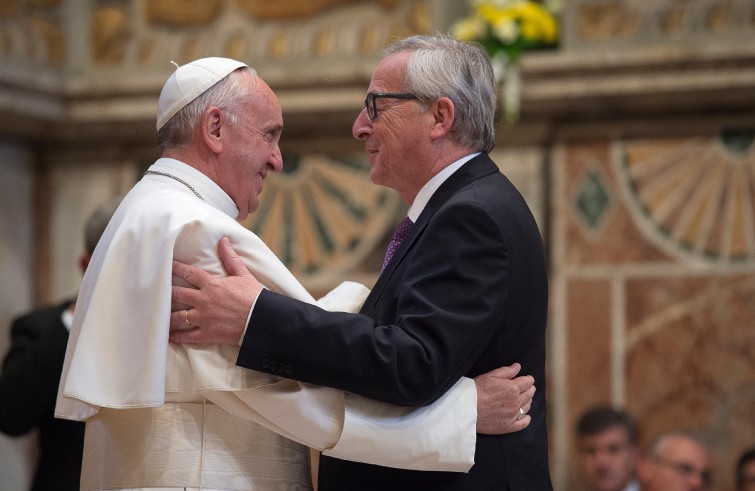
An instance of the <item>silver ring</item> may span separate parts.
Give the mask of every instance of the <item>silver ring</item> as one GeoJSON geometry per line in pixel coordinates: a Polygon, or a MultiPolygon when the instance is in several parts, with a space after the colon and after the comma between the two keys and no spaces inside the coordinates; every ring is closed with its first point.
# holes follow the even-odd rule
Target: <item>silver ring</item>
{"type": "Polygon", "coordinates": [[[526,414],[522,407],[520,407],[519,410],[519,414],[517,418],[517,420],[521,420],[525,415],[526,414]]]}
{"type": "Polygon", "coordinates": [[[188,315],[188,310],[185,310],[184,313],[185,321],[187,325],[191,326],[191,323],[189,322],[188,315]]]}

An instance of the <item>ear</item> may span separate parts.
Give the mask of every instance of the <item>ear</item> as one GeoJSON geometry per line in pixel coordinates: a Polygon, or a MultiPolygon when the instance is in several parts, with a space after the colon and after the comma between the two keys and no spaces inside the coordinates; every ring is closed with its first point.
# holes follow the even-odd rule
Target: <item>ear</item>
{"type": "Polygon", "coordinates": [[[437,139],[445,137],[450,131],[455,118],[455,110],[453,102],[448,98],[442,97],[432,102],[429,110],[434,118],[431,130],[431,139],[437,139]]]}
{"type": "Polygon", "coordinates": [[[209,107],[201,116],[199,127],[202,139],[208,148],[214,153],[220,153],[223,148],[223,142],[221,138],[221,131],[224,131],[223,125],[225,121],[221,109],[214,107],[209,107]]]}

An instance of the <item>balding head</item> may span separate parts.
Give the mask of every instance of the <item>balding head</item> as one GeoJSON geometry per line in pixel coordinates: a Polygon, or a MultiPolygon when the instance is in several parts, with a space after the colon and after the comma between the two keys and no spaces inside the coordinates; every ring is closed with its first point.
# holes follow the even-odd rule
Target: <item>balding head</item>
{"type": "Polygon", "coordinates": [[[701,491],[707,489],[710,479],[710,471],[709,456],[705,447],[697,440],[689,435],[678,433],[670,433],[657,438],[651,447],[646,457],[642,459],[639,471],[643,491],[701,491]]]}

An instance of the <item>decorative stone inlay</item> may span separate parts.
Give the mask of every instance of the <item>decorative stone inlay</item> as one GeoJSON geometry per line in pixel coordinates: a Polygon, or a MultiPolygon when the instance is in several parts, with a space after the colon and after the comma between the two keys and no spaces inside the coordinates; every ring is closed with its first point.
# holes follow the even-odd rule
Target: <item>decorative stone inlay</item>
{"type": "Polygon", "coordinates": [[[578,9],[578,33],[581,39],[591,41],[619,38],[631,38],[637,33],[637,20],[635,15],[620,1],[595,5],[580,5],[578,9]]]}
{"type": "Polygon", "coordinates": [[[225,4],[227,0],[145,0],[145,17],[147,22],[151,24],[157,24],[186,27],[193,26],[203,26],[209,24],[217,18],[220,11],[225,4]]]}
{"type": "Polygon", "coordinates": [[[310,289],[330,288],[345,273],[362,263],[395,224],[396,214],[401,205],[398,195],[389,189],[372,184],[369,177],[369,166],[363,157],[352,160],[340,160],[320,155],[285,155],[283,173],[268,176],[260,201],[260,208],[243,223],[262,238],[303,284],[310,289]]]}
{"type": "Polygon", "coordinates": [[[572,44],[594,44],[607,41],[623,41],[624,45],[645,44],[649,41],[674,41],[696,39],[700,36],[731,35],[752,35],[755,31],[755,5],[749,0],[657,0],[650,2],[634,2],[618,0],[581,0],[569,6],[574,10],[576,18],[575,29],[576,39],[572,39],[572,44]]]}
{"type": "MultiPolygon", "coordinates": [[[[239,8],[250,16],[258,19],[275,20],[311,17],[327,9],[345,4],[356,3],[354,0],[278,0],[274,1],[266,0],[234,0],[239,8]]],[[[369,1],[377,3],[387,9],[395,7],[398,0],[356,0],[359,1],[369,1]]]]}
{"type": "Polygon", "coordinates": [[[48,21],[36,18],[31,18],[28,21],[30,27],[42,41],[46,55],[46,59],[54,64],[58,64],[64,61],[66,57],[66,41],[65,36],[59,26],[48,21]]]}
{"type": "Polygon", "coordinates": [[[701,137],[683,140],[668,140],[660,142],[630,142],[620,145],[615,162],[620,181],[627,195],[632,214],[638,225],[653,242],[679,257],[721,266],[749,263],[755,263],[755,149],[752,129],[724,131],[719,137],[701,137]]]}
{"type": "Polygon", "coordinates": [[[119,8],[105,7],[95,11],[92,17],[92,55],[95,61],[99,63],[121,63],[123,60],[130,36],[129,16],[127,10],[119,8]]]}
{"type": "Polygon", "coordinates": [[[0,19],[5,18],[10,18],[14,17],[18,14],[19,8],[19,0],[0,0],[0,19]]]}
{"type": "Polygon", "coordinates": [[[0,0],[0,54],[5,59],[14,59],[25,63],[34,62],[40,62],[47,68],[60,65],[66,61],[68,41],[61,26],[61,13],[58,7],[61,1],[7,0],[0,0]]]}
{"type": "Polygon", "coordinates": [[[599,172],[590,169],[585,175],[576,198],[575,203],[578,213],[584,220],[590,229],[596,229],[608,207],[610,202],[610,197],[606,188],[603,184],[599,172]]]}

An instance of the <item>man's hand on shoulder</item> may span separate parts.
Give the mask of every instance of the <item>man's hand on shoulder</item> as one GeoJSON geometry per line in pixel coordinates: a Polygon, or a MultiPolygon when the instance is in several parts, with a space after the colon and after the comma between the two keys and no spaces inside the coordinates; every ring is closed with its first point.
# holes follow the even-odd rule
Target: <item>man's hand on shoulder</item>
{"type": "Polygon", "coordinates": [[[504,434],[523,430],[530,424],[531,418],[528,414],[535,393],[534,378],[530,376],[517,376],[522,367],[516,363],[510,366],[499,368],[487,373],[480,375],[474,379],[477,389],[477,403],[478,407],[477,432],[481,434],[504,434]]]}
{"type": "Polygon", "coordinates": [[[193,287],[172,286],[172,300],[185,308],[171,312],[170,319],[170,341],[180,343],[201,343],[239,345],[245,329],[251,307],[263,287],[246,267],[243,261],[233,249],[228,239],[224,237],[220,242],[218,248],[220,258],[229,276],[224,277],[215,277],[201,269],[173,260],[173,274],[183,279],[193,287]]]}

